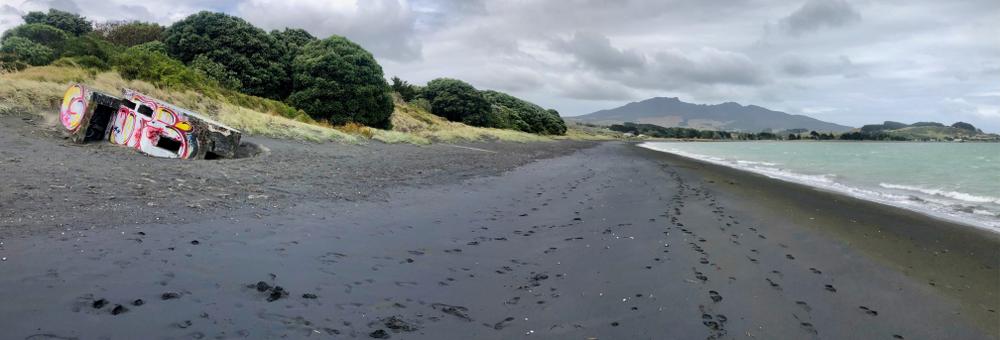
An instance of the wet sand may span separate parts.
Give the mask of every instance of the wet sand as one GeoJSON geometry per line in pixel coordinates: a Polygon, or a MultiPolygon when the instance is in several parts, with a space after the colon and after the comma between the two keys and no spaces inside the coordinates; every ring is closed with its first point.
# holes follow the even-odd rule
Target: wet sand
{"type": "Polygon", "coordinates": [[[171,338],[307,338],[482,339],[540,338],[657,339],[680,338],[974,339],[997,338],[1000,236],[906,212],[619,143],[607,143],[541,159],[505,172],[483,172],[488,176],[449,179],[417,186],[380,186],[383,193],[375,199],[339,200],[301,199],[275,210],[266,204],[229,207],[225,214],[172,223],[166,220],[95,225],[95,216],[80,216],[89,223],[2,234],[0,273],[0,331],[5,339],[171,338]]]}

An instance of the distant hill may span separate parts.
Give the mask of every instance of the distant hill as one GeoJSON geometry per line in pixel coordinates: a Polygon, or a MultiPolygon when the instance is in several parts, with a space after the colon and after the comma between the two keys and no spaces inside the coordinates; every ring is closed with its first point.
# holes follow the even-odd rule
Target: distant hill
{"type": "Polygon", "coordinates": [[[630,122],[653,124],[665,127],[685,127],[699,129],[754,132],[758,132],[768,129],[775,131],[802,129],[829,132],[842,132],[851,130],[851,127],[818,120],[804,115],[793,115],[753,105],[745,106],[733,102],[711,105],[686,103],[676,98],[657,97],[637,102],[633,102],[617,108],[603,110],[580,116],[565,118],[583,122],[608,125],[630,122]]]}

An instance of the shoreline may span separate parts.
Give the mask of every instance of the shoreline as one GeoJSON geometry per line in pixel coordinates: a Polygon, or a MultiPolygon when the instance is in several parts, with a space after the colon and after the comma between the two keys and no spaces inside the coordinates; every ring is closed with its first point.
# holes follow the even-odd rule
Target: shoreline
{"type": "Polygon", "coordinates": [[[975,316],[979,324],[987,329],[993,326],[994,336],[1000,336],[1000,328],[996,327],[997,311],[1000,306],[1000,234],[986,229],[851,196],[828,190],[666,152],[651,149],[634,144],[635,148],[646,152],[651,159],[661,159],[679,166],[694,169],[708,181],[734,193],[737,198],[745,202],[744,210],[755,211],[765,216],[780,212],[797,228],[809,228],[839,240],[908,275],[926,282],[928,286],[962,302],[964,311],[975,316]],[[977,289],[970,289],[969,282],[978,282],[977,289]]]}
{"type": "MultiPolygon", "coordinates": [[[[868,189],[854,187],[835,182],[827,186],[811,183],[805,179],[781,176],[762,170],[750,168],[739,168],[727,163],[704,159],[681,153],[656,149],[643,143],[636,143],[636,146],[659,152],[672,154],[692,160],[725,167],[736,170],[760,175],[780,181],[802,185],[810,188],[879,204],[886,206],[905,210],[950,223],[962,224],[971,228],[977,228],[1000,235],[1000,224],[993,226],[990,222],[945,212],[940,212],[927,209],[923,206],[901,204],[893,200],[871,197],[855,192],[859,190],[864,191],[879,192],[868,189]]],[[[803,176],[798,173],[790,173],[794,175],[803,176]]]]}

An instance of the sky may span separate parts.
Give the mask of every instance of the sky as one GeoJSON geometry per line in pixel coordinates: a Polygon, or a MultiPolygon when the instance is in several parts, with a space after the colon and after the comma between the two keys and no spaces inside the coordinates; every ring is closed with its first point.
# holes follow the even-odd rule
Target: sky
{"type": "Polygon", "coordinates": [[[565,116],[579,115],[653,97],[677,97],[687,102],[712,104],[730,101],[755,105],[852,126],[891,120],[909,123],[920,121],[969,122],[989,132],[1000,132],[1000,24],[1000,0],[784,0],[387,0],[0,0],[0,31],[21,23],[20,14],[52,7],[81,14],[93,20],[140,20],[168,24],[205,9],[239,16],[264,29],[303,28],[322,38],[336,33],[359,43],[377,57],[387,77],[396,76],[418,85],[439,77],[461,78],[479,88],[504,91],[558,111],[565,116]]]}

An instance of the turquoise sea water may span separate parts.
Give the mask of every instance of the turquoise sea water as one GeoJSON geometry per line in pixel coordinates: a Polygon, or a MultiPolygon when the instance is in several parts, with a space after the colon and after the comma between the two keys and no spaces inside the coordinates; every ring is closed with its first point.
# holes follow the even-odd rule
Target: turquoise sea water
{"type": "Polygon", "coordinates": [[[1000,143],[900,143],[878,142],[647,142],[640,146],[758,173],[778,179],[800,183],[865,199],[895,206],[1000,232],[1000,143]]]}

